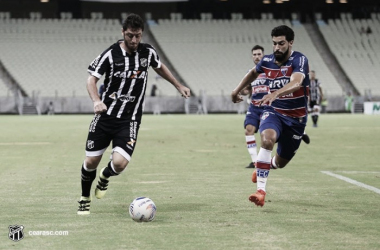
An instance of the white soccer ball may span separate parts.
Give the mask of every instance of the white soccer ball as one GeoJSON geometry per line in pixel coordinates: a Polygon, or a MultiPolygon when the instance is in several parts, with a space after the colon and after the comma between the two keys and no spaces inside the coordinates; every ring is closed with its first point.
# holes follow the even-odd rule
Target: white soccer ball
{"type": "Polygon", "coordinates": [[[129,213],[132,219],[137,222],[149,222],[153,220],[154,220],[156,212],[156,206],[153,201],[149,198],[145,197],[139,197],[135,199],[134,199],[130,205],[129,208],[129,213]]]}

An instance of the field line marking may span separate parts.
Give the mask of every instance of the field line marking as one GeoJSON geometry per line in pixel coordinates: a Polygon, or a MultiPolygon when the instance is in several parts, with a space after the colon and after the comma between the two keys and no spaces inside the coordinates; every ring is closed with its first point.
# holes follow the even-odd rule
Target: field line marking
{"type": "Polygon", "coordinates": [[[380,194],[380,189],[365,184],[349,178],[336,174],[333,173],[329,171],[320,171],[323,173],[334,177],[338,179],[343,180],[347,182],[358,186],[361,187],[365,188],[374,192],[380,194]]]}
{"type": "Polygon", "coordinates": [[[333,171],[336,172],[342,173],[355,174],[368,174],[366,173],[371,174],[380,174],[380,171],[333,171]]]}
{"type": "Polygon", "coordinates": [[[0,146],[9,146],[22,145],[20,146],[29,145],[49,145],[53,143],[50,142],[11,142],[7,143],[0,143],[0,146]]]}

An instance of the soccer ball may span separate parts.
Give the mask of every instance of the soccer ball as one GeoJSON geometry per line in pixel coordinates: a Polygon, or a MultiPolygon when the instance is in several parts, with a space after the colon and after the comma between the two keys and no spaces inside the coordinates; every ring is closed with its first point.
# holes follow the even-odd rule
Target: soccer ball
{"type": "Polygon", "coordinates": [[[153,201],[149,198],[145,197],[139,197],[135,199],[134,199],[130,205],[129,208],[129,213],[132,219],[137,222],[149,222],[153,220],[154,220],[156,212],[156,206],[153,201]]]}

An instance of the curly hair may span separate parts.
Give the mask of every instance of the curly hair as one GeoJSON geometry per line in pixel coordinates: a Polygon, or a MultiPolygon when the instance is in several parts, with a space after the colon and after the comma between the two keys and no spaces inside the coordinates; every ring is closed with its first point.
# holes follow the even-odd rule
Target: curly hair
{"type": "Polygon", "coordinates": [[[289,42],[294,40],[294,31],[289,27],[285,25],[281,25],[276,27],[271,31],[271,35],[272,37],[285,36],[286,40],[289,42]]]}
{"type": "Polygon", "coordinates": [[[142,29],[140,30],[144,31],[144,22],[142,18],[139,15],[132,13],[128,15],[124,21],[122,26],[123,28],[123,30],[127,30],[129,28],[134,30],[135,29],[142,29]]]}

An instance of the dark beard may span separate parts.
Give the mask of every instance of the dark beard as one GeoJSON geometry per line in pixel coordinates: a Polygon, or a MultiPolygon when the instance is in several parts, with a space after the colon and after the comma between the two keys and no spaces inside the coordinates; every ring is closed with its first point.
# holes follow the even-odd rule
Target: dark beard
{"type": "Polygon", "coordinates": [[[276,61],[281,62],[283,62],[288,54],[289,50],[289,47],[285,53],[278,54],[274,53],[274,55],[276,59],[276,61]]]}

